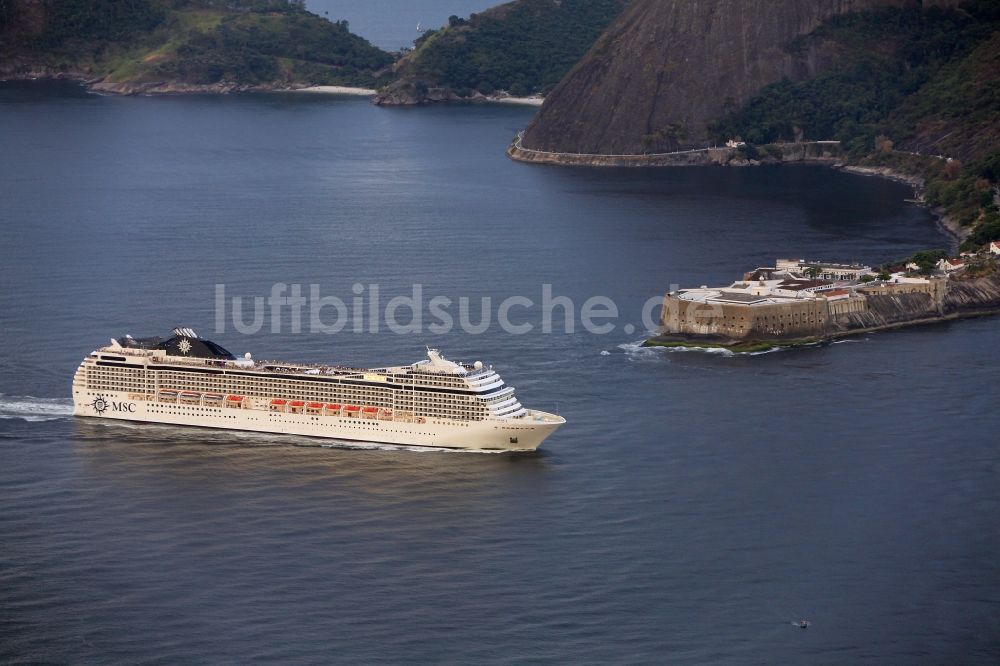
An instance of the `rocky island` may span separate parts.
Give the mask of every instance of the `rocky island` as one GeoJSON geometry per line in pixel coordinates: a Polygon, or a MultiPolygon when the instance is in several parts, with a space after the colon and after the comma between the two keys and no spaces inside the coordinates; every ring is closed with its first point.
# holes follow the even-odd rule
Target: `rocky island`
{"type": "Polygon", "coordinates": [[[663,301],[660,334],[644,343],[648,346],[720,348],[736,352],[751,352],[786,346],[813,344],[851,335],[1000,312],[1000,241],[990,243],[987,250],[951,258],[939,251],[921,252],[904,264],[873,270],[870,266],[778,259],[773,267],[757,268],[745,274],[742,279],[727,286],[681,289],[667,293],[663,301]]]}

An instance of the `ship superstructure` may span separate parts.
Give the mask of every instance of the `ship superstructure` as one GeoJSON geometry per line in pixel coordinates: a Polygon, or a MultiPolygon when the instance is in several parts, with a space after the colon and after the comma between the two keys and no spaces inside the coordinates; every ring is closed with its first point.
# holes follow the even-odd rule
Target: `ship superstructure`
{"type": "Polygon", "coordinates": [[[73,380],[74,415],[195,426],[406,445],[483,450],[534,450],[566,420],[556,415],[524,408],[493,368],[482,363],[462,364],[448,360],[438,350],[427,349],[427,358],[410,365],[365,369],[338,366],[254,360],[248,353],[240,359],[217,344],[199,337],[191,328],[176,328],[169,337],[112,339],[110,344],[91,353],[80,365],[73,380]]]}

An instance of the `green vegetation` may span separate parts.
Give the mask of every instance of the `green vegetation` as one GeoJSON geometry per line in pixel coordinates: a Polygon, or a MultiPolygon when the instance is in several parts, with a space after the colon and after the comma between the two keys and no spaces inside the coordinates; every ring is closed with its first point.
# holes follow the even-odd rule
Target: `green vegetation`
{"type": "Polygon", "coordinates": [[[47,0],[43,3],[45,20],[44,29],[31,41],[41,48],[54,48],[73,44],[79,41],[108,43],[129,40],[144,32],[152,30],[166,18],[167,11],[163,4],[147,0],[134,0],[130,2],[111,0],[64,0],[59,2],[47,0]]]}
{"type": "Polygon", "coordinates": [[[548,92],[586,52],[626,4],[625,0],[517,0],[475,15],[466,20],[452,16],[447,27],[424,34],[401,64],[406,78],[425,86],[450,88],[461,96],[470,96],[475,89],[485,95],[501,89],[516,95],[548,92]]]}
{"type": "Polygon", "coordinates": [[[934,272],[938,263],[949,255],[947,252],[941,249],[935,249],[917,252],[913,255],[910,260],[917,265],[919,272],[924,275],[929,275],[934,272]]]}
{"type": "Polygon", "coordinates": [[[0,15],[4,22],[8,54],[35,67],[104,77],[109,83],[136,84],[165,81],[186,84],[282,85],[303,84],[378,85],[380,73],[391,65],[393,57],[351,33],[346,22],[333,23],[306,11],[301,0],[44,0],[43,11],[27,0],[0,0],[0,15]]]}
{"type": "Polygon", "coordinates": [[[951,10],[910,8],[846,14],[829,19],[814,32],[786,46],[790,52],[801,56],[820,51],[837,54],[837,65],[811,79],[795,82],[787,79],[766,87],[743,107],[732,110],[709,128],[717,142],[739,136],[753,145],[780,141],[840,139],[852,162],[872,166],[883,166],[922,177],[926,185],[925,200],[970,231],[963,249],[972,249],[1000,237],[1000,215],[995,204],[1000,168],[1000,2],[976,0],[951,10]]]}
{"type": "Polygon", "coordinates": [[[918,7],[838,15],[825,22],[819,29],[787,46],[794,53],[802,53],[825,46],[835,50],[839,64],[811,79],[795,82],[787,79],[764,88],[755,98],[711,126],[717,139],[739,135],[752,144],[796,139],[839,139],[857,156],[872,152],[878,135],[888,135],[897,143],[917,137],[928,114],[967,120],[970,100],[977,109],[996,110],[1000,94],[991,85],[980,86],[988,93],[985,99],[957,93],[977,86],[968,80],[969,74],[990,68],[984,53],[973,53],[1000,28],[1000,4],[983,0],[964,5],[962,11],[922,10],[918,7]]]}
{"type": "Polygon", "coordinates": [[[264,83],[277,80],[305,80],[313,84],[375,85],[373,73],[390,65],[392,57],[350,33],[346,22],[332,23],[304,11],[288,11],[283,13],[245,13],[225,16],[210,30],[190,30],[174,49],[172,56],[150,66],[146,75],[155,78],[167,78],[198,83],[212,83],[222,80],[236,80],[247,83],[264,83]]]}
{"type": "Polygon", "coordinates": [[[996,259],[990,257],[986,258],[978,258],[970,262],[965,269],[954,278],[960,280],[973,280],[994,275],[1000,268],[996,259]]]}

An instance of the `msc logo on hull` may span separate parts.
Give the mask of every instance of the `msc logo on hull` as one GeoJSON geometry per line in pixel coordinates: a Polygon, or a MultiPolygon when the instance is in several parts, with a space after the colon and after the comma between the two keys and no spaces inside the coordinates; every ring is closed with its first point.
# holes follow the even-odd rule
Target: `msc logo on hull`
{"type": "Polygon", "coordinates": [[[92,407],[98,415],[104,415],[105,412],[109,411],[120,413],[136,413],[136,404],[129,402],[111,401],[107,400],[103,395],[99,395],[92,401],[92,407]]]}

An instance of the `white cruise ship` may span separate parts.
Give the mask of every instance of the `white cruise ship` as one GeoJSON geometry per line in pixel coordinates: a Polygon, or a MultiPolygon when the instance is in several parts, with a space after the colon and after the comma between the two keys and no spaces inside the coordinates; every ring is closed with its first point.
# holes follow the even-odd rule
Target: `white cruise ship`
{"type": "Polygon", "coordinates": [[[175,328],[170,337],[137,339],[127,335],[90,354],[80,365],[73,380],[74,415],[86,417],[197,426],[392,444],[476,450],[532,451],[565,422],[561,416],[524,408],[491,366],[459,364],[446,359],[436,350],[428,350],[428,358],[409,365],[371,369],[252,360],[250,353],[241,359],[188,328],[175,328]]]}

